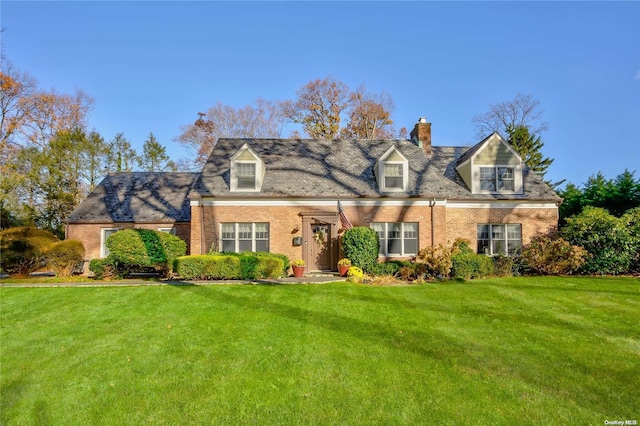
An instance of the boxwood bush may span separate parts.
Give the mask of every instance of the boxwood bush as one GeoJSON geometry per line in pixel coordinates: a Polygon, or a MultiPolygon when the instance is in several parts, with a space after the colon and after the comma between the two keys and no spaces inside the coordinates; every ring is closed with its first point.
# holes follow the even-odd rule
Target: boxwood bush
{"type": "Polygon", "coordinates": [[[377,234],[372,228],[364,226],[357,226],[346,230],[342,238],[342,246],[345,257],[351,260],[353,266],[360,267],[363,271],[367,272],[371,271],[373,265],[377,263],[379,251],[379,242],[377,234]]]}
{"type": "Polygon", "coordinates": [[[115,233],[106,240],[106,245],[109,250],[109,262],[115,266],[118,275],[125,276],[136,270],[146,268],[152,268],[164,275],[171,271],[174,259],[186,254],[186,243],[178,237],[164,232],[145,229],[126,229],[115,233]]]}
{"type": "Polygon", "coordinates": [[[275,278],[284,276],[284,262],[282,255],[265,253],[216,253],[212,254],[182,256],[175,259],[174,264],[174,272],[183,279],[201,279],[205,280],[216,279],[252,279],[275,278]]]}

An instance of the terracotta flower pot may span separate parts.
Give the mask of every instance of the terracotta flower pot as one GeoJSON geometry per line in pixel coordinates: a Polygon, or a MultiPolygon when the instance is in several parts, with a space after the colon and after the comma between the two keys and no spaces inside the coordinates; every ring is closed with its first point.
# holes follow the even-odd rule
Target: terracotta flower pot
{"type": "Polygon", "coordinates": [[[294,276],[298,278],[303,277],[305,268],[304,266],[292,266],[293,270],[294,276]]]}
{"type": "Polygon", "coordinates": [[[348,265],[338,265],[339,276],[343,277],[347,276],[347,273],[350,266],[348,265]]]}

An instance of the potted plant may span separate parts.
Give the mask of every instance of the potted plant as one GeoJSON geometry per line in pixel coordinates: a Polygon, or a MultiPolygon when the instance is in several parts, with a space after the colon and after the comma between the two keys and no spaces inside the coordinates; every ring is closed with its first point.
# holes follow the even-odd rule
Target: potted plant
{"type": "Polygon", "coordinates": [[[351,265],[351,260],[347,258],[343,258],[338,261],[338,267],[339,275],[342,277],[346,276],[349,268],[351,265]]]}
{"type": "Polygon", "coordinates": [[[294,275],[294,277],[303,277],[305,268],[305,264],[304,260],[300,259],[296,259],[298,260],[295,260],[291,263],[294,275]]]}

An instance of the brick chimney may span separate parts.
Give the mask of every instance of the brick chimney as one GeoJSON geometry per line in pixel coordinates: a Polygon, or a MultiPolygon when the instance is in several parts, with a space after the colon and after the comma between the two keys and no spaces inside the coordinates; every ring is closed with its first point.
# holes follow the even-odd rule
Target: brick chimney
{"type": "Polygon", "coordinates": [[[431,148],[431,123],[427,122],[427,118],[421,117],[415,125],[413,129],[410,134],[411,139],[420,147],[424,150],[425,155],[430,156],[432,151],[431,148]]]}

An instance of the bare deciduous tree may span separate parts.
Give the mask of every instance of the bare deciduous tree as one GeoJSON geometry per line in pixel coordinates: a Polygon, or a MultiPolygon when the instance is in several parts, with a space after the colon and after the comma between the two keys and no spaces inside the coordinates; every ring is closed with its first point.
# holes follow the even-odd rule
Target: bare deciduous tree
{"type": "Polygon", "coordinates": [[[538,135],[547,129],[547,125],[542,119],[543,110],[540,107],[540,102],[531,96],[518,93],[512,100],[495,104],[491,104],[488,111],[483,114],[475,116],[472,120],[475,124],[477,137],[483,137],[495,131],[506,137],[508,133],[507,130],[510,126],[514,128],[523,127],[528,128],[531,134],[538,135]]]}
{"type": "Polygon", "coordinates": [[[37,83],[34,78],[25,73],[22,73],[13,67],[10,62],[5,60],[3,61],[0,73],[0,152],[3,152],[5,148],[9,145],[11,139],[24,128],[26,119],[30,113],[30,109],[32,106],[32,101],[37,89],[37,83]]]}
{"type": "Polygon", "coordinates": [[[194,123],[182,127],[182,132],[176,140],[197,152],[196,166],[202,166],[206,161],[215,144],[219,138],[231,137],[246,138],[276,138],[281,136],[284,119],[278,103],[258,99],[254,105],[247,105],[239,109],[219,102],[205,113],[199,112],[198,118],[194,123]]]}
{"type": "Polygon", "coordinates": [[[384,92],[378,95],[368,93],[363,85],[350,94],[350,104],[348,109],[349,121],[345,127],[341,132],[341,136],[345,138],[366,139],[388,139],[393,138],[394,132],[392,127],[393,121],[390,117],[395,106],[390,95],[384,92]]]}

